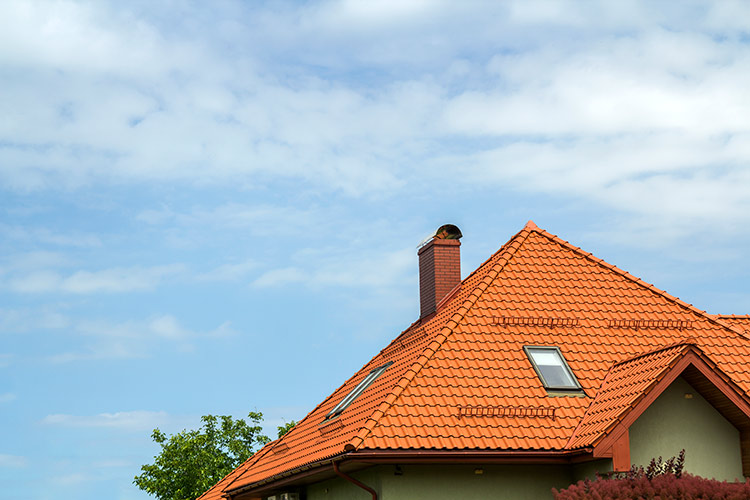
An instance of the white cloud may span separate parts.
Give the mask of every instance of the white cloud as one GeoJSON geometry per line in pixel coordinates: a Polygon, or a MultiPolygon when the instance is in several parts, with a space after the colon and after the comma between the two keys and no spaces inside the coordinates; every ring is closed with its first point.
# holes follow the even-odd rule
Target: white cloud
{"type": "Polygon", "coordinates": [[[73,332],[87,338],[78,349],[55,354],[46,358],[50,363],[65,363],[114,359],[148,358],[161,349],[176,349],[184,351],[194,350],[193,342],[209,338],[225,338],[238,334],[227,320],[210,331],[196,331],[186,328],[173,315],[163,314],[140,321],[129,321],[118,323],[107,321],[84,320],[76,322],[71,325],[73,332]]]}
{"type": "Polygon", "coordinates": [[[56,476],[51,477],[51,481],[56,484],[62,486],[75,486],[95,480],[97,479],[90,474],[77,472],[79,473],[74,473],[56,476]]]}
{"type": "Polygon", "coordinates": [[[71,233],[61,233],[42,227],[35,228],[3,224],[0,224],[0,232],[7,238],[19,241],[38,243],[44,245],[52,245],[64,247],[76,247],[83,248],[100,247],[102,243],[100,238],[93,234],[71,233]]]}
{"type": "MultiPolygon", "coordinates": [[[[750,100],[744,84],[750,77],[750,57],[740,21],[749,8],[741,2],[690,5],[682,12],[649,2],[588,3],[568,2],[370,2],[347,0],[306,4],[284,3],[268,9],[229,1],[206,11],[199,5],[189,5],[169,27],[161,24],[167,8],[156,5],[131,12],[119,5],[59,2],[51,9],[40,3],[10,2],[0,28],[1,61],[23,69],[5,80],[0,105],[9,119],[0,123],[0,183],[15,189],[56,189],[102,183],[174,181],[193,186],[259,186],[271,179],[300,179],[318,192],[389,198],[407,195],[416,184],[427,189],[470,164],[478,165],[469,177],[450,176],[450,181],[465,188],[501,186],[557,194],[630,213],[637,176],[673,175],[682,179],[678,190],[694,194],[707,180],[712,189],[733,188],[722,168],[740,172],[750,161],[748,147],[750,100]],[[570,182],[549,183],[549,170],[571,169],[570,182]],[[195,33],[189,18],[209,14],[216,20],[195,33]]],[[[153,276],[124,276],[125,268],[65,275],[39,271],[13,283],[17,290],[118,291],[153,287],[153,276]]],[[[251,208],[231,204],[190,214],[193,219],[276,232],[304,227],[267,206],[251,208]]],[[[745,209],[735,196],[717,201],[711,194],[700,205],[720,217],[745,209]]],[[[260,277],[259,284],[304,279],[295,264],[260,277]]],[[[706,225],[708,218],[674,196],[668,211],[706,225]]],[[[180,221],[168,208],[142,211],[140,220],[153,224],[180,221]]],[[[656,204],[639,204],[638,211],[653,216],[659,212],[656,204]]],[[[65,243],[58,235],[36,235],[65,243]]],[[[216,270],[217,280],[231,276],[216,270]]]]}
{"type": "Polygon", "coordinates": [[[44,293],[57,292],[79,294],[100,293],[119,293],[155,289],[164,279],[178,274],[184,271],[184,266],[180,264],[146,267],[113,268],[96,271],[81,270],[66,276],[52,270],[41,270],[22,275],[18,275],[8,279],[6,286],[14,291],[24,293],[44,293]]]}
{"type": "Polygon", "coordinates": [[[13,354],[4,353],[0,353],[0,368],[4,368],[11,365],[11,361],[14,356],[13,354]]]}
{"type": "Polygon", "coordinates": [[[123,359],[144,358],[149,355],[148,349],[144,346],[119,340],[109,340],[85,345],[81,350],[63,352],[52,355],[46,358],[50,363],[59,364],[71,363],[83,361],[91,361],[113,359],[123,359]]]}
{"type": "Polygon", "coordinates": [[[356,287],[371,289],[379,289],[393,286],[409,274],[409,270],[413,268],[415,260],[413,248],[379,254],[370,250],[356,257],[342,255],[335,249],[322,249],[314,251],[308,250],[298,252],[294,259],[307,263],[305,267],[293,267],[274,269],[265,272],[253,281],[252,285],[258,287],[275,287],[295,283],[300,283],[312,288],[335,286],[356,287]]]}
{"type": "Polygon", "coordinates": [[[259,287],[268,287],[281,286],[292,283],[302,282],[309,279],[304,271],[298,268],[289,267],[289,268],[274,269],[263,273],[263,274],[253,281],[253,285],[259,287]]]}
{"type": "Polygon", "coordinates": [[[151,320],[148,325],[150,331],[159,336],[170,339],[181,339],[186,337],[192,333],[190,332],[179,325],[176,319],[170,315],[164,315],[151,320]]]}
{"type": "Polygon", "coordinates": [[[17,468],[24,467],[28,465],[28,460],[26,457],[13,455],[4,454],[0,454],[0,467],[17,468]]]}
{"type": "Polygon", "coordinates": [[[221,265],[216,268],[204,273],[198,275],[196,279],[200,281],[237,281],[244,278],[249,273],[257,269],[259,264],[256,260],[248,259],[241,262],[221,265]]]}
{"type": "Polygon", "coordinates": [[[54,414],[48,415],[42,420],[42,424],[66,427],[97,428],[110,428],[131,431],[149,430],[158,427],[163,427],[171,422],[171,418],[165,411],[153,411],[137,410],[112,413],[102,413],[90,416],[79,416],[67,414],[54,414]]]}
{"type": "Polygon", "coordinates": [[[12,393],[1,393],[0,396],[0,404],[5,403],[7,403],[13,401],[17,399],[16,395],[12,393]]]}
{"type": "Polygon", "coordinates": [[[0,333],[22,333],[37,329],[60,329],[69,326],[71,322],[69,318],[57,311],[44,307],[40,308],[12,309],[0,309],[0,333]]]}

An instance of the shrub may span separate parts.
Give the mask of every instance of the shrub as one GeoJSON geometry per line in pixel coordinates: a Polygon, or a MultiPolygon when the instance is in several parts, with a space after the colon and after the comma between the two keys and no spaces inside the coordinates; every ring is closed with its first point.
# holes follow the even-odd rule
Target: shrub
{"type": "Polygon", "coordinates": [[[552,492],[555,500],[627,500],[634,499],[679,500],[697,499],[710,500],[746,500],[750,498],[750,482],[732,483],[703,478],[683,472],[685,453],[683,449],[678,456],[665,461],[661,457],[652,460],[647,468],[633,466],[628,472],[611,474],[607,477],[599,476],[594,480],[585,479],[560,491],[554,488],[552,492]]]}

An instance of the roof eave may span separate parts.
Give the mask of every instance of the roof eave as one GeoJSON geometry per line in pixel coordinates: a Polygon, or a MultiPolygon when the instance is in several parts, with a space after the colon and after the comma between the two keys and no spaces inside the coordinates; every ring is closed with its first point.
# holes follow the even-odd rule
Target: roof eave
{"type": "Polygon", "coordinates": [[[539,464],[568,464],[584,462],[595,459],[592,447],[571,450],[433,450],[427,449],[405,450],[388,450],[362,449],[355,452],[347,453],[318,462],[309,464],[257,482],[224,491],[226,497],[238,500],[244,496],[255,495],[293,485],[307,484],[322,479],[318,476],[325,475],[329,467],[333,478],[332,462],[349,465],[353,469],[382,464],[516,464],[520,465],[539,464]]]}

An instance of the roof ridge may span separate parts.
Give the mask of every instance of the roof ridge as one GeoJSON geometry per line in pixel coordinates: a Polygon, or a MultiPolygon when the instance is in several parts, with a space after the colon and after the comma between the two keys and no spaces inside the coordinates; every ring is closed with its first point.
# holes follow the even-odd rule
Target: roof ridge
{"type": "Polygon", "coordinates": [[[713,315],[696,307],[641,279],[618,267],[607,262],[602,259],[543,229],[538,228],[532,230],[560,245],[567,248],[598,265],[618,274],[627,279],[674,303],[679,306],[722,327],[731,331],[746,340],[750,340],[744,330],[738,328],[733,325],[726,324],[719,319],[717,315],[713,315]]]}
{"type": "Polygon", "coordinates": [[[488,262],[499,255],[498,261],[494,263],[485,276],[474,288],[467,298],[448,320],[432,342],[425,348],[423,352],[395,385],[393,390],[371,415],[357,434],[345,447],[345,451],[353,451],[362,445],[382,417],[398,398],[404,390],[447,339],[468,311],[504,268],[530,234],[530,227],[524,227],[484,263],[461,282],[465,282],[488,262]],[[429,355],[425,355],[429,351],[433,351],[429,355]],[[504,257],[501,252],[508,255],[504,257]]]}
{"type": "Polygon", "coordinates": [[[614,368],[654,354],[682,346],[685,347],[694,347],[702,352],[696,343],[694,337],[688,337],[683,340],[659,347],[655,349],[638,354],[614,363],[611,368],[614,368]]]}

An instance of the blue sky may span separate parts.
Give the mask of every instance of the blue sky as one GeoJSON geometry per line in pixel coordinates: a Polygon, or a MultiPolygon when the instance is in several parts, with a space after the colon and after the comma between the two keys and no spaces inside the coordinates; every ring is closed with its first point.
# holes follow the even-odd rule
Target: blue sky
{"type": "Polygon", "coordinates": [[[6,498],[146,499],[130,482],[158,450],[148,437],[155,426],[169,433],[198,426],[200,415],[265,412],[269,435],[277,424],[303,416],[418,316],[416,244],[442,224],[455,223],[463,230],[462,263],[465,276],[531,219],[543,228],[711,313],[750,314],[748,227],[750,220],[750,8],[743,2],[533,2],[459,2],[415,0],[290,2],[190,1],[47,2],[5,0],[0,7],[0,477],[6,498]]]}

